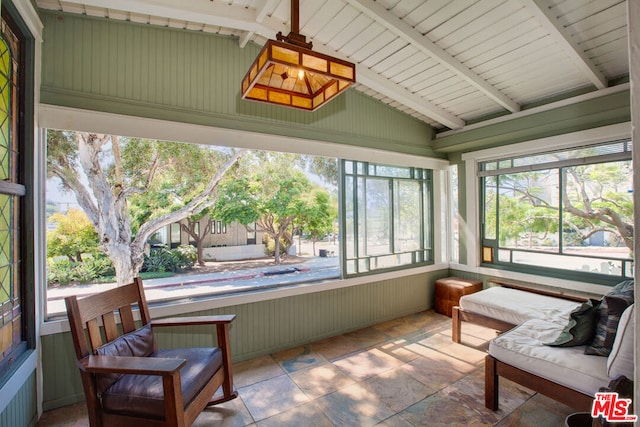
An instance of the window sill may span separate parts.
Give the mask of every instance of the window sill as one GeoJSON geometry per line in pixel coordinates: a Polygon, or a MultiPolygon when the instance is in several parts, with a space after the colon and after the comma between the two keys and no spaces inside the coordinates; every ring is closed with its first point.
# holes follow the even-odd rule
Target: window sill
{"type": "MultiPolygon", "coordinates": [[[[161,305],[152,303],[150,310],[152,318],[159,318],[171,316],[177,316],[195,312],[277,299],[294,296],[327,291],[407,276],[427,273],[450,268],[448,263],[437,264],[370,275],[340,280],[330,280],[320,283],[304,283],[286,286],[275,287],[267,289],[255,290],[234,294],[229,294],[217,296],[204,296],[196,299],[165,302],[161,305]]],[[[41,324],[40,331],[41,336],[61,333],[69,331],[69,327],[67,319],[60,318],[46,321],[41,324]]]]}
{"type": "Polygon", "coordinates": [[[612,289],[608,286],[591,283],[586,283],[583,281],[577,281],[557,278],[533,274],[521,273],[507,270],[484,267],[471,267],[467,265],[459,264],[451,264],[450,267],[452,270],[456,270],[490,276],[496,278],[515,280],[564,289],[580,292],[590,293],[598,295],[603,295],[612,289]]]}

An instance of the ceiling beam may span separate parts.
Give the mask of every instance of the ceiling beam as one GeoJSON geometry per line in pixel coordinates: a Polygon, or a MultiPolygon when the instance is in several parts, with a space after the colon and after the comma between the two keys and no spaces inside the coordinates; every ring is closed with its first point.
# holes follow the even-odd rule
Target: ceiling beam
{"type": "Polygon", "coordinates": [[[274,8],[279,2],[281,0],[265,0],[264,4],[259,8],[257,12],[256,21],[261,23],[268,14],[270,10],[274,8]]]}
{"type": "Polygon", "coordinates": [[[552,38],[561,49],[567,54],[580,70],[599,90],[608,87],[607,79],[596,67],[577,42],[566,29],[558,20],[551,10],[550,4],[548,0],[519,0],[549,33],[552,38]]]}
{"type": "Polygon", "coordinates": [[[243,32],[241,36],[239,38],[239,47],[243,49],[252,38],[255,33],[256,32],[250,31],[246,31],[248,32],[243,32]]]}
{"type": "Polygon", "coordinates": [[[369,70],[365,67],[356,67],[357,82],[366,86],[436,121],[451,129],[462,129],[465,125],[465,121],[418,96],[413,94],[405,88],[369,70]]]}
{"type": "MultiPolygon", "coordinates": [[[[193,0],[181,0],[178,6],[174,0],[156,0],[152,2],[141,0],[63,0],[67,3],[81,4],[113,10],[129,11],[153,16],[200,23],[251,32],[264,25],[257,22],[257,11],[248,8],[228,5],[214,6],[208,2],[193,0]]],[[[265,17],[263,21],[268,22],[271,18],[265,17]]]]}
{"type": "Polygon", "coordinates": [[[431,57],[468,82],[489,98],[511,112],[520,111],[520,106],[514,101],[440,47],[435,44],[421,33],[400,19],[377,2],[369,0],[345,0],[349,4],[376,21],[380,23],[417,49],[431,57]]]}
{"type": "MultiPolygon", "coordinates": [[[[289,32],[282,22],[268,16],[266,11],[275,0],[268,0],[259,11],[236,6],[220,6],[215,9],[215,14],[208,3],[197,0],[181,0],[179,8],[175,6],[175,0],[155,0],[153,4],[140,0],[64,0],[70,3],[79,3],[97,7],[124,10],[160,17],[185,20],[191,22],[197,22],[214,26],[233,28],[245,31],[239,43],[245,45],[254,34],[267,38],[273,38],[278,31],[289,32]],[[261,22],[256,21],[261,14],[261,22]]],[[[443,109],[372,71],[365,67],[358,67],[356,81],[438,122],[451,129],[459,129],[465,126],[465,121],[443,109]]],[[[350,61],[346,56],[318,44],[313,50],[345,60],[350,61]]]]}

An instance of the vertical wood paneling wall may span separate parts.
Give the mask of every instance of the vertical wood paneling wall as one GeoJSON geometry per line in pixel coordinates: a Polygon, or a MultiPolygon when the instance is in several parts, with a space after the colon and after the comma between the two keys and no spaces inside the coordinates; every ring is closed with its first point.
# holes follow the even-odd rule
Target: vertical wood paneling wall
{"type": "Polygon", "coordinates": [[[441,152],[454,153],[459,153],[522,142],[614,124],[627,122],[631,120],[630,99],[630,91],[625,89],[618,92],[518,118],[501,122],[475,129],[438,138],[433,144],[433,148],[441,152]]]}
{"type": "MultiPolygon", "coordinates": [[[[202,311],[194,314],[222,314],[233,313],[237,315],[230,331],[234,363],[240,361],[319,340],[388,320],[433,308],[433,281],[448,274],[448,269],[439,272],[420,274],[333,290],[233,306],[220,309],[202,311]]],[[[72,341],[69,333],[42,336],[43,406],[44,410],[71,404],[84,398],[75,360],[72,341]]],[[[178,347],[207,346],[214,344],[210,331],[203,327],[179,327],[166,332],[157,333],[159,345],[164,348],[178,347]]]]}
{"type": "Polygon", "coordinates": [[[41,103],[204,125],[291,136],[390,150],[410,154],[443,157],[429,149],[434,130],[425,123],[352,89],[313,113],[242,100],[240,96],[240,81],[260,49],[252,43],[241,49],[234,37],[51,12],[42,11],[44,30],[42,69],[41,103]]]}
{"type": "Polygon", "coordinates": [[[0,412],[0,427],[27,426],[31,426],[35,424],[37,415],[36,402],[36,375],[34,371],[20,388],[4,411],[0,412]]]}

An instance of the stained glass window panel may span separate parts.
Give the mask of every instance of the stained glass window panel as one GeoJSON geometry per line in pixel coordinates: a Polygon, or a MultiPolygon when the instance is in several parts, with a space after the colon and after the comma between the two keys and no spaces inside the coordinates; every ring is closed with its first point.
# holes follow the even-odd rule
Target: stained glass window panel
{"type": "Polygon", "coordinates": [[[2,39],[0,43],[0,179],[5,180],[10,177],[10,151],[11,147],[10,140],[10,122],[11,118],[10,111],[10,97],[11,93],[10,88],[10,57],[8,48],[2,39]]]}
{"type": "Polygon", "coordinates": [[[0,378],[11,366],[17,355],[25,349],[22,324],[23,318],[21,300],[20,262],[19,213],[20,198],[25,194],[25,187],[18,179],[17,155],[18,145],[18,69],[19,39],[3,18],[1,25],[0,44],[0,179],[4,184],[0,193],[0,378]]]}

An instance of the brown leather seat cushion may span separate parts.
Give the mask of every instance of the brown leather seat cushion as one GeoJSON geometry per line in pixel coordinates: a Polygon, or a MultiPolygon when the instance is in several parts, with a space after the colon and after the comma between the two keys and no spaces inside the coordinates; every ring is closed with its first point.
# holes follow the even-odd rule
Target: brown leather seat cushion
{"type": "MultiPolygon", "coordinates": [[[[161,376],[139,375],[122,375],[117,381],[103,393],[102,404],[105,411],[115,413],[124,413],[134,415],[151,417],[160,419],[164,419],[163,385],[161,376]]],[[[222,354],[220,350],[215,348],[195,348],[160,350],[148,357],[180,358],[186,360],[186,365],[180,370],[183,400],[186,407],[222,365],[222,354]]]]}

